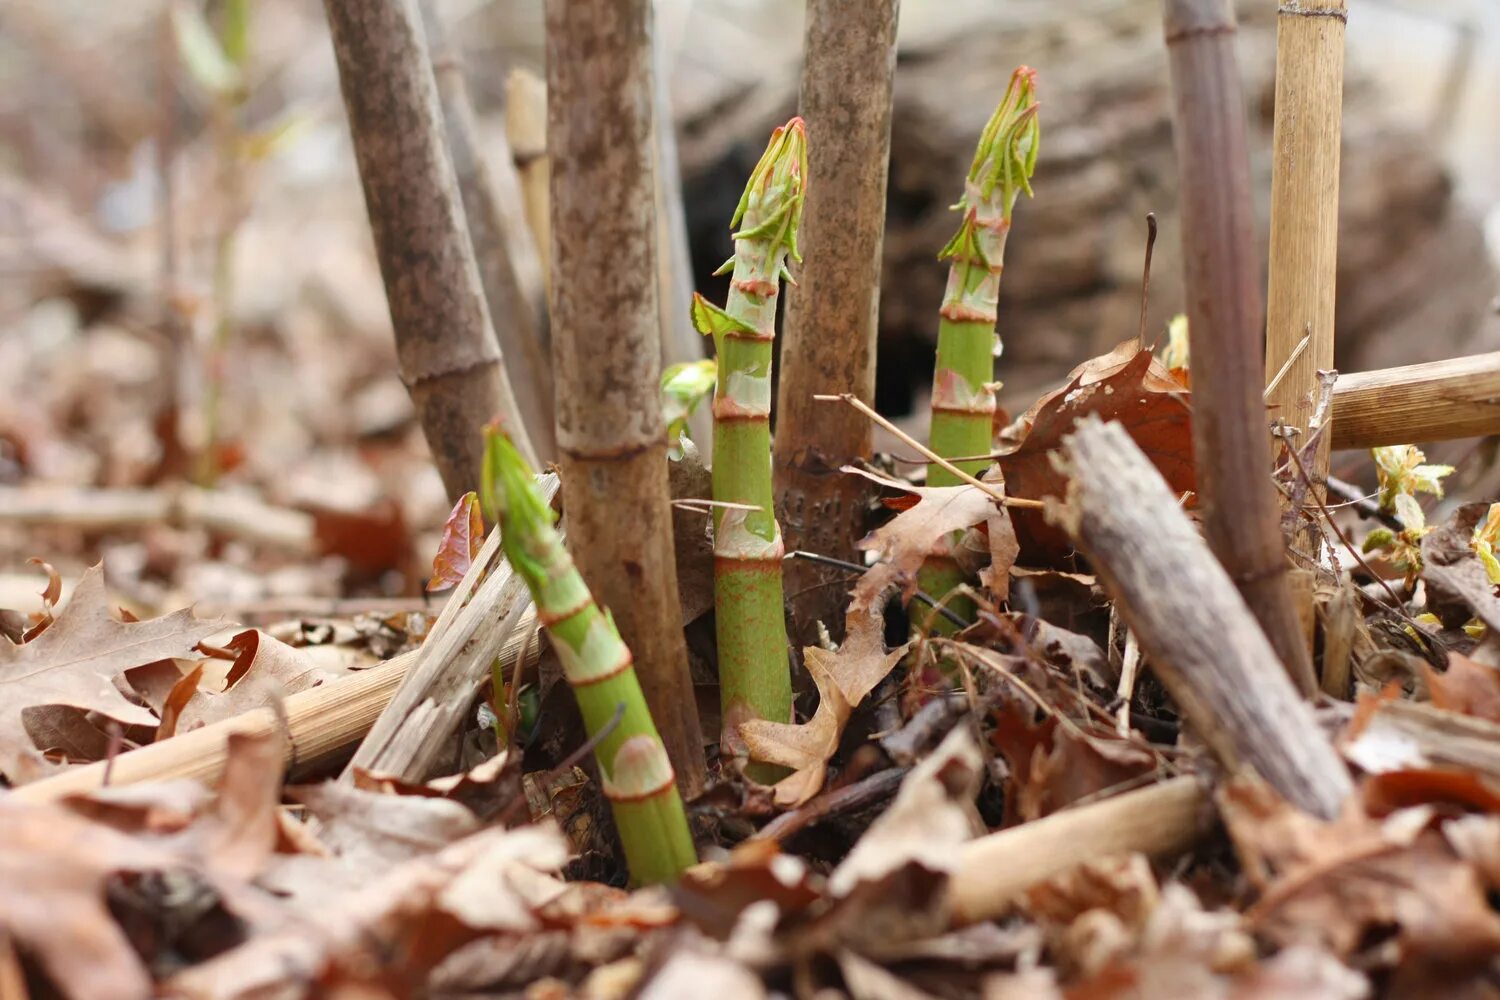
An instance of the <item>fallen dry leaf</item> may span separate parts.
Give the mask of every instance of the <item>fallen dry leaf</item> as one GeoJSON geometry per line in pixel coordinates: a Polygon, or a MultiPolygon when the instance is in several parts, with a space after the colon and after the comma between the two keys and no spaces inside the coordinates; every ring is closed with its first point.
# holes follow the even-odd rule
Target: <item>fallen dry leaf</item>
{"type": "Polygon", "coordinates": [[[472,491],[460,498],[445,523],[438,549],[434,557],[431,576],[426,586],[428,592],[442,591],[455,586],[462,581],[485,540],[485,533],[478,495],[472,491]]]}
{"type": "Polygon", "coordinates": [[[399,795],[363,790],[333,780],[315,785],[288,788],[287,797],[306,806],[309,814],[322,822],[319,838],[354,868],[368,870],[380,869],[439,849],[476,831],[480,825],[472,813],[460,804],[436,798],[399,795]]]}
{"type": "Polygon", "coordinates": [[[97,712],[125,724],[156,725],[156,717],[148,710],[125,699],[112,680],[125,671],[157,660],[188,655],[196,644],[224,627],[224,622],[197,620],[188,608],[151,621],[127,623],[116,620],[107,608],[102,566],[94,566],[84,574],[67,604],[52,625],[34,641],[21,645],[0,641],[0,772],[12,774],[18,757],[35,753],[23,721],[24,709],[35,706],[64,705],[97,712]]]}
{"type": "Polygon", "coordinates": [[[887,652],[884,643],[884,615],[878,599],[855,600],[846,617],[846,640],[835,653],[818,647],[807,647],[804,652],[806,666],[819,692],[819,703],[812,718],[802,725],[758,720],[741,723],[739,730],[752,758],[793,768],[793,773],[775,785],[775,803],[787,808],[806,802],[824,785],[828,762],[837,750],[840,738],[854,708],[887,676],[906,652],[909,642],[887,652]]]}
{"type": "Polygon", "coordinates": [[[1437,615],[1445,628],[1458,628],[1471,618],[1479,618],[1492,632],[1500,633],[1500,601],[1484,567],[1471,545],[1474,528],[1487,514],[1489,504],[1472,503],[1460,506],[1446,524],[1434,528],[1421,538],[1422,565],[1421,576],[1426,586],[1427,609],[1437,615]]]}
{"type": "Polygon", "coordinates": [[[279,699],[309,689],[337,676],[321,667],[304,651],[288,645],[256,629],[249,629],[235,635],[225,646],[236,657],[224,680],[223,691],[203,690],[204,664],[181,678],[168,694],[157,738],[162,739],[251,711],[279,699]]]}
{"type": "Polygon", "coordinates": [[[859,883],[883,878],[905,865],[916,864],[935,872],[956,872],[960,846],[983,828],[973,804],[984,776],[984,760],[968,726],[955,727],[933,751],[905,777],[893,802],[873,823],[829,878],[829,891],[836,896],[848,895],[859,883]]]}
{"type": "Polygon", "coordinates": [[[1328,824],[1299,812],[1261,784],[1240,779],[1225,786],[1219,793],[1220,810],[1247,876],[1262,892],[1247,914],[1258,932],[1277,943],[1315,945],[1342,959],[1353,955],[1375,932],[1394,928],[1394,942],[1380,952],[1387,962],[1395,961],[1404,971],[1456,977],[1479,973],[1500,949],[1500,918],[1487,902],[1486,887],[1473,866],[1459,857],[1433,824],[1440,821],[1430,807],[1403,809],[1378,822],[1365,814],[1353,800],[1338,819],[1328,824]]]}
{"type": "MultiPolygon", "coordinates": [[[[1106,421],[1118,420],[1178,494],[1196,489],[1191,431],[1189,394],[1151,354],[1130,340],[1072,370],[1062,387],[1044,395],[1001,436],[1010,443],[997,461],[1011,495],[1033,499],[1066,495],[1067,478],[1053,466],[1051,455],[1080,418],[1093,414],[1106,421]]],[[[1029,558],[1063,559],[1072,549],[1064,532],[1046,523],[1038,511],[1015,510],[1016,529],[1029,558]]]]}
{"type": "Polygon", "coordinates": [[[363,885],[351,891],[332,893],[310,909],[285,905],[282,924],[215,958],[185,970],[162,984],[166,994],[195,1000],[248,1000],[274,996],[305,996],[311,986],[385,990],[373,995],[414,996],[427,973],[440,961],[485,932],[537,930],[541,925],[508,882],[515,870],[554,871],[567,860],[567,845],[560,832],[550,823],[511,830],[488,828],[433,853],[372,874],[366,870],[363,885]]]}
{"type": "Polygon", "coordinates": [[[988,565],[980,569],[978,575],[981,583],[1002,604],[1009,600],[1010,586],[1010,574],[1020,554],[1020,547],[1010,510],[1002,508],[992,514],[985,523],[990,559],[988,565]]]}
{"type": "Polygon", "coordinates": [[[977,487],[967,484],[949,487],[925,487],[887,478],[847,465],[842,471],[860,475],[881,485],[904,491],[917,498],[915,503],[903,509],[891,520],[868,534],[858,545],[862,550],[872,551],[893,569],[896,581],[903,586],[903,599],[909,599],[916,587],[916,574],[928,556],[947,554],[951,548],[950,537],[955,533],[984,522],[995,513],[996,505],[993,498],[977,487]]]}
{"type": "Polygon", "coordinates": [[[66,997],[76,1000],[145,1000],[152,995],[151,981],[142,961],[106,907],[105,885],[117,873],[168,869],[179,862],[172,852],[161,846],[142,841],[76,815],[63,806],[0,800],[0,940],[9,938],[20,950],[33,956],[66,997]]]}
{"type": "Polygon", "coordinates": [[[1447,671],[1439,672],[1424,662],[1422,666],[1433,705],[1438,708],[1500,723],[1500,670],[1449,650],[1447,671]]]}

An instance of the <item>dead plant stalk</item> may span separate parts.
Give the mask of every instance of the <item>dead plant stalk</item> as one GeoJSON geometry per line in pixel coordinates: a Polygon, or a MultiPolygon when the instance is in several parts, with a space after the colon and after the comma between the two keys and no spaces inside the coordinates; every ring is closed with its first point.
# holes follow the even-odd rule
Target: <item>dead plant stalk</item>
{"type": "MultiPolygon", "coordinates": [[[[1289,0],[1279,7],[1265,369],[1268,381],[1285,367],[1287,374],[1266,393],[1274,417],[1306,434],[1318,395],[1318,371],[1333,368],[1340,153],[1346,0],[1319,0],[1312,6],[1289,0]],[[1308,346],[1299,352],[1298,347],[1305,335],[1308,346]]],[[[1329,438],[1325,434],[1312,456],[1310,488],[1323,497],[1329,461],[1329,438]]],[[[1302,550],[1315,555],[1316,531],[1300,532],[1296,544],[1302,550]]]]}
{"type": "MultiPolygon", "coordinates": [[[[518,433],[523,427],[490,320],[445,139],[442,113],[415,0],[324,0],[357,162],[394,330],[400,374],[410,394],[451,501],[477,488],[482,450],[481,427],[499,413],[518,433]]],[[[530,459],[536,458],[529,441],[517,442],[530,459]]]]}
{"type": "MultiPolygon", "coordinates": [[[[774,452],[777,510],[789,549],[806,549],[841,558],[854,558],[862,526],[864,481],[837,471],[847,462],[869,456],[874,443],[869,423],[853,413],[830,411],[814,402],[813,393],[851,393],[867,402],[874,399],[877,318],[888,169],[899,0],[810,0],[807,6],[800,112],[808,124],[810,169],[800,244],[806,260],[786,304],[774,452]]],[[[798,642],[815,642],[815,621],[839,622],[843,590],[829,584],[838,574],[808,561],[786,566],[786,590],[803,594],[792,614],[798,642]]]]}
{"type": "Polygon", "coordinates": [[[528,226],[519,177],[507,143],[498,137],[490,139],[496,156],[485,157],[460,59],[433,0],[419,0],[445,123],[447,139],[485,297],[529,437],[544,461],[555,455],[553,382],[546,333],[547,316],[546,293],[537,246],[528,226]]]}
{"type": "Polygon", "coordinates": [[[1245,108],[1233,47],[1236,24],[1230,0],[1164,0],[1164,23],[1173,87],[1173,123],[1179,169],[1185,288],[1196,405],[1192,423],[1199,489],[1207,536],[1214,552],[1239,589],[1291,677],[1305,696],[1316,692],[1316,682],[1286,574],[1287,566],[1271,469],[1270,439],[1262,395],[1261,303],[1246,138],[1245,108]]]}
{"type": "Polygon", "coordinates": [[[657,236],[654,213],[650,0],[549,0],[546,8],[548,144],[551,157],[552,341],[557,393],[557,431],[570,550],[600,605],[611,608],[623,639],[635,655],[642,687],[684,793],[691,798],[706,780],[701,734],[680,621],[667,468],[667,441],[660,399],[661,341],[656,282],[657,236]]]}

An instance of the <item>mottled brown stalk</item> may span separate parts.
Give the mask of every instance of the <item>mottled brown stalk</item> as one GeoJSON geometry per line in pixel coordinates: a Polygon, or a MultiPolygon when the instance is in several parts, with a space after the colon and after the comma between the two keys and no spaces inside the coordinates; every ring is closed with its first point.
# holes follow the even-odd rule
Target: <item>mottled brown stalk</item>
{"type": "Polygon", "coordinates": [[[548,139],[551,157],[552,339],[558,402],[557,429],[570,548],[584,578],[600,603],[612,610],[622,636],[634,654],[641,683],[684,792],[692,797],[705,781],[702,742],[680,623],[668,488],[665,427],[660,405],[661,348],[657,297],[652,134],[650,0],[549,0],[547,5],[548,139]]]}
{"type": "MultiPolygon", "coordinates": [[[[841,466],[872,451],[871,424],[850,408],[829,408],[814,401],[814,394],[849,394],[874,403],[877,317],[892,113],[892,93],[899,0],[810,0],[807,6],[800,112],[808,124],[810,171],[800,241],[806,262],[787,296],[774,448],[777,507],[788,550],[804,549],[845,559],[856,557],[855,544],[862,535],[864,480],[840,473],[841,466]]],[[[786,592],[794,595],[794,626],[799,642],[815,640],[815,619],[835,625],[843,596],[842,573],[809,560],[786,565],[786,592]]]]}
{"type": "MultiPolygon", "coordinates": [[[[398,364],[450,498],[455,499],[478,487],[483,425],[498,414],[516,428],[522,427],[490,321],[443,132],[443,119],[415,0],[324,0],[357,161],[396,339],[398,364]]],[[[530,458],[536,458],[528,439],[517,443],[530,458]]]]}
{"type": "Polygon", "coordinates": [[[1103,424],[1096,417],[1086,419],[1065,442],[1066,469],[1070,479],[1066,503],[1049,502],[1048,519],[1065,526],[1080,550],[1089,557],[1107,591],[1185,719],[1228,769],[1252,768],[1292,804],[1324,819],[1335,817],[1352,789],[1349,773],[1309,707],[1276,664],[1274,652],[1246,604],[1154,467],[1118,423],[1103,424]]]}
{"type": "MultiPolygon", "coordinates": [[[[1279,10],[1265,366],[1267,384],[1292,359],[1285,374],[1266,395],[1273,417],[1306,433],[1320,390],[1317,372],[1334,366],[1334,325],[1344,50],[1345,0],[1316,0],[1315,4],[1286,0],[1279,10]]],[[[1322,436],[1308,468],[1312,481],[1309,487],[1324,496],[1329,457],[1329,435],[1322,436]]],[[[1310,522],[1294,544],[1313,555],[1319,533],[1310,522]]]]}
{"type": "Polygon", "coordinates": [[[1164,22],[1173,88],[1173,123],[1179,170],[1184,269],[1195,407],[1192,422],[1200,502],[1209,543],[1245,599],[1298,688],[1309,697],[1317,688],[1286,575],[1287,563],[1273,483],[1267,413],[1263,401],[1262,307],[1247,154],[1245,108],[1233,46],[1236,25],[1230,0],[1164,0],[1164,22]]]}
{"type": "Polygon", "coordinates": [[[537,246],[529,228],[520,182],[508,143],[502,137],[493,138],[495,156],[487,158],[482,148],[459,53],[450,41],[433,0],[418,0],[432,59],[450,151],[477,264],[492,323],[507,364],[507,372],[530,439],[544,462],[555,457],[553,385],[547,337],[546,293],[537,246]]]}

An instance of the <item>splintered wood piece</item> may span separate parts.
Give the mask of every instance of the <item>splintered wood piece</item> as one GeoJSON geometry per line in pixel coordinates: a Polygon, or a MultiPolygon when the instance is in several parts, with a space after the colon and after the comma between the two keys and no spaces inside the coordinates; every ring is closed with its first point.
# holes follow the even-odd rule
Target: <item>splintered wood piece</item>
{"type": "Polygon", "coordinates": [[[1246,604],[1161,477],[1119,424],[1088,418],[1065,441],[1066,468],[1071,478],[1066,502],[1050,504],[1048,518],[1064,526],[1088,558],[1186,720],[1229,769],[1252,768],[1293,805],[1325,819],[1335,817],[1352,786],[1345,766],[1278,662],[1277,656],[1246,604]]]}
{"type": "MultiPolygon", "coordinates": [[[[425,781],[452,756],[457,733],[470,712],[476,693],[490,675],[491,664],[532,604],[527,587],[499,553],[499,531],[493,530],[431,630],[403,684],[355,754],[342,777],[350,781],[356,768],[392,775],[409,782],[425,781]],[[479,584],[479,576],[488,569],[489,575],[479,584]]],[[[545,473],[538,482],[545,500],[550,504],[558,491],[557,476],[545,473]]]]}

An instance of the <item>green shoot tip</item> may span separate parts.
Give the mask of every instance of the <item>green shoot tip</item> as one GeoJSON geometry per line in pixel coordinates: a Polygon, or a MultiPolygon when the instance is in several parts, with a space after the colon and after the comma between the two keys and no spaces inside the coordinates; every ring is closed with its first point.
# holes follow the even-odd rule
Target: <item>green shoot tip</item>
{"type": "Polygon", "coordinates": [[[808,171],[808,159],[806,126],[802,117],[795,117],[773,131],[765,151],[751,175],[731,222],[731,229],[745,225],[733,234],[735,239],[766,240],[774,247],[784,246],[793,260],[801,262],[796,240],[802,214],[808,171]]]}
{"type": "MultiPolygon", "coordinates": [[[[978,187],[978,196],[989,199],[998,186],[1002,192],[1002,209],[1005,220],[1009,222],[1014,203],[1020,192],[1032,195],[1029,181],[1036,165],[1040,136],[1036,90],[1036,71],[1022,65],[1014,71],[1004,95],[981,135],[969,176],[970,184],[978,187]]],[[[963,206],[971,196],[966,193],[963,206]]]]}

